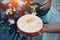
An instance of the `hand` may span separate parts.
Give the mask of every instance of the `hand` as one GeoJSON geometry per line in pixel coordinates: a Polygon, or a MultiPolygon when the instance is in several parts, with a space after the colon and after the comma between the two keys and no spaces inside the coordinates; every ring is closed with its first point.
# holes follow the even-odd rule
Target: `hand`
{"type": "Polygon", "coordinates": [[[46,26],[47,28],[46,24],[44,24],[42,29],[40,33],[44,33],[46,30],[46,26]]]}
{"type": "Polygon", "coordinates": [[[45,10],[49,9],[45,6],[41,6],[43,7],[40,7],[40,9],[45,10]]]}
{"type": "Polygon", "coordinates": [[[40,6],[40,9],[45,10],[49,9],[51,5],[51,2],[49,2],[45,3],[41,8],[40,6]]]}

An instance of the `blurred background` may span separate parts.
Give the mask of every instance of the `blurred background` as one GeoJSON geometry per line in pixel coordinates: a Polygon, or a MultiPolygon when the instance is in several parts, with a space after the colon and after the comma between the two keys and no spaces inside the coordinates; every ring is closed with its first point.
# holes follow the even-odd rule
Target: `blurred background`
{"type": "MultiPolygon", "coordinates": [[[[18,32],[17,31],[17,27],[16,23],[17,21],[20,17],[29,13],[30,14],[34,12],[38,14],[35,14],[42,19],[43,19],[42,16],[43,16],[49,11],[47,10],[42,10],[38,9],[43,5],[44,0],[32,0],[34,1],[29,0],[23,0],[23,2],[22,2],[19,0],[20,1],[16,0],[0,0],[0,40],[37,40],[35,39],[40,40],[42,40],[42,36],[43,38],[42,34],[35,37],[25,37],[18,32]],[[37,5],[37,7],[36,7],[33,5],[37,5]],[[31,8],[32,5],[33,7],[31,8]],[[27,1],[27,3],[25,2],[27,1]],[[31,2],[33,3],[30,3],[31,2]],[[26,4],[25,5],[25,3],[26,3],[26,4]],[[33,11],[33,9],[34,9],[34,10],[33,11]]],[[[43,22],[45,23],[44,20],[43,22]]]]}

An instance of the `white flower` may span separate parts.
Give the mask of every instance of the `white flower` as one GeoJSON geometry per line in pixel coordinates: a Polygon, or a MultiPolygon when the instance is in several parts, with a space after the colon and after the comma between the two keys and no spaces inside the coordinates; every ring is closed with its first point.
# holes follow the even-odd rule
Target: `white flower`
{"type": "Polygon", "coordinates": [[[9,24],[14,24],[16,22],[12,19],[7,20],[11,23],[9,24]]]}

